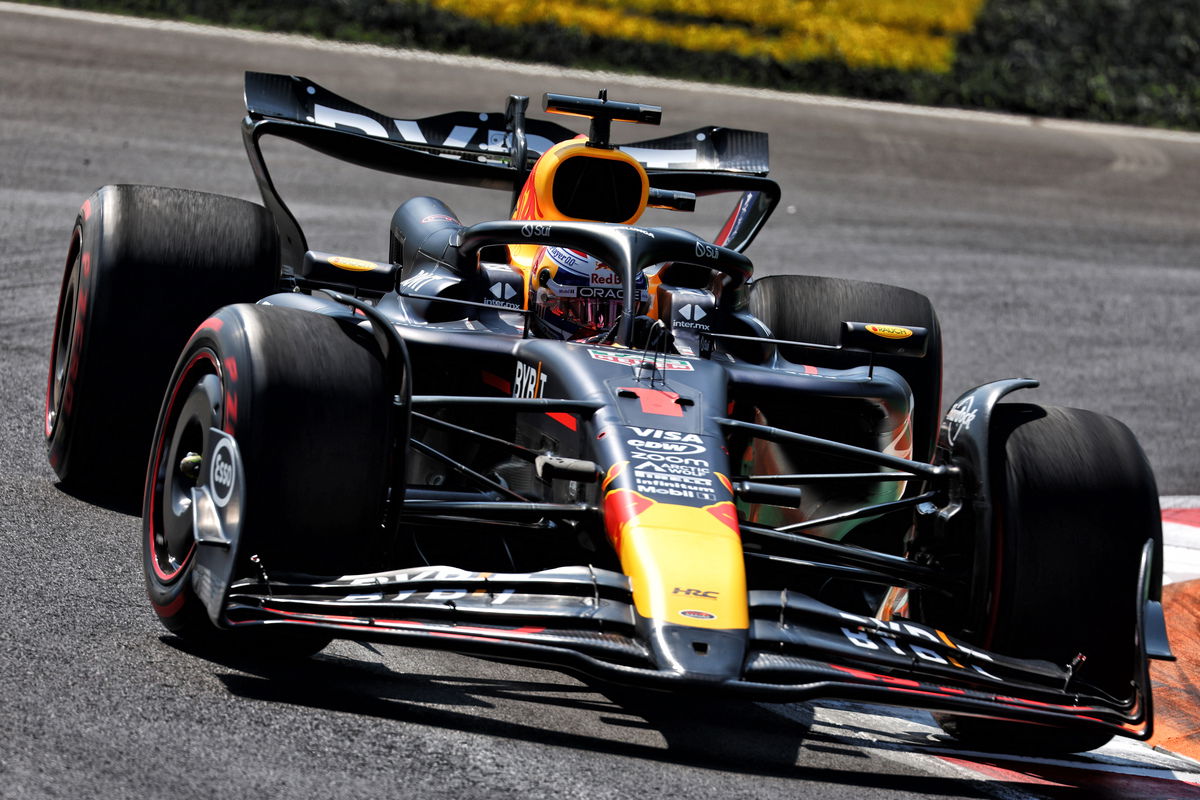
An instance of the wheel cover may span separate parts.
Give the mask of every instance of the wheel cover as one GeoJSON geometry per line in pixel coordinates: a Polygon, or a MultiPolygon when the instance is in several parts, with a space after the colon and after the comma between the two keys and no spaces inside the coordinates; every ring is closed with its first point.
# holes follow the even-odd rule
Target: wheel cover
{"type": "Polygon", "coordinates": [[[212,350],[204,349],[194,354],[173,388],[156,444],[149,491],[149,535],[150,561],[156,577],[165,584],[177,580],[188,566],[195,551],[195,542],[191,492],[204,468],[198,455],[206,452],[211,427],[222,427],[224,414],[224,392],[217,359],[212,350]]]}

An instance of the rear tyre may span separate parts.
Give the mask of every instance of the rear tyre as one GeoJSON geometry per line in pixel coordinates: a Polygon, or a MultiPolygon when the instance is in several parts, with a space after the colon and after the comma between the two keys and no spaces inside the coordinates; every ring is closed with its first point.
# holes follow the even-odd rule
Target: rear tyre
{"type": "MultiPolygon", "coordinates": [[[[769,326],[775,338],[821,344],[838,344],[841,333],[840,324],[844,321],[876,322],[927,328],[929,334],[927,354],[922,359],[877,355],[873,363],[895,370],[908,382],[914,396],[914,459],[929,462],[932,458],[939,428],[942,369],[941,335],[937,316],[928,298],[914,291],[891,285],[837,278],[801,275],[779,275],[759,278],[751,286],[749,312],[769,326]]],[[[783,347],[784,358],[813,366],[842,369],[863,365],[863,354],[783,347]]]]}
{"type": "Polygon", "coordinates": [[[245,499],[241,514],[238,575],[278,577],[282,574],[338,575],[379,569],[384,546],[381,527],[390,400],[372,340],[326,316],[285,308],[241,305],[225,307],[201,325],[188,343],[176,367],[158,420],[147,478],[143,519],[144,569],[149,599],[165,628],[209,648],[312,653],[324,646],[331,638],[322,632],[260,624],[232,630],[217,630],[193,589],[191,576],[196,554],[190,492],[205,468],[199,460],[214,427],[235,437],[242,461],[245,499]]]}
{"type": "Polygon", "coordinates": [[[44,429],[50,463],[66,488],[93,499],[138,507],[154,420],[175,359],[197,325],[217,308],[230,303],[258,300],[276,288],[279,272],[279,245],[274,223],[263,207],[238,199],[178,189],[148,186],[112,185],[102,187],[83,204],[73,231],[57,310],[46,395],[44,429]]]}
{"type": "MultiPolygon", "coordinates": [[[[1003,403],[994,409],[990,434],[991,474],[995,482],[998,577],[994,590],[994,613],[981,643],[988,649],[1006,655],[1067,664],[1081,653],[1088,659],[1074,672],[1078,679],[1118,698],[1129,697],[1140,653],[1135,638],[1141,551],[1148,537],[1156,538],[1156,564],[1161,565],[1161,522],[1156,485],[1146,457],[1129,429],[1116,420],[1083,410],[1003,403]]],[[[947,732],[969,745],[996,750],[1050,753],[1084,752],[1105,744],[1113,734],[1080,729],[1060,729],[944,714],[937,719],[947,732]]]]}

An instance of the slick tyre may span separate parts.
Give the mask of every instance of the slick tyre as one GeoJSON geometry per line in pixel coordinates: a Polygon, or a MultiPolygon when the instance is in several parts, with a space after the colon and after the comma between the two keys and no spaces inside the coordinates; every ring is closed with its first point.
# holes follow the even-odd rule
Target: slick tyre
{"type": "Polygon", "coordinates": [[[112,185],[102,187],[82,205],[72,233],[56,315],[45,404],[44,427],[49,461],[65,488],[90,499],[138,508],[155,417],[173,365],[190,334],[203,319],[224,304],[258,300],[276,288],[279,272],[279,244],[273,221],[263,207],[238,199],[178,189],[148,186],[112,185]]]}
{"type": "MultiPolygon", "coordinates": [[[[748,310],[771,329],[774,338],[822,344],[838,344],[840,336],[840,326],[843,321],[876,322],[927,328],[929,333],[927,355],[921,359],[884,355],[875,356],[875,365],[892,368],[908,382],[914,396],[914,460],[928,461],[932,458],[939,428],[942,369],[941,335],[937,315],[926,297],[912,290],[884,284],[818,276],[780,275],[763,277],[752,283],[748,310]]],[[[863,354],[792,348],[783,348],[784,358],[813,366],[842,369],[864,365],[863,354]]]]}
{"type": "MultiPolygon", "coordinates": [[[[1077,679],[1117,698],[1129,698],[1140,654],[1136,631],[1139,574],[1143,548],[1148,538],[1155,539],[1155,562],[1161,566],[1161,521],[1156,486],[1147,459],[1130,430],[1118,421],[1085,410],[1002,403],[994,409],[990,434],[991,472],[996,501],[997,575],[993,589],[994,611],[981,644],[991,651],[1020,658],[1043,659],[1063,666],[1082,653],[1086,659],[1075,671],[1077,679]]],[[[985,749],[1045,753],[1083,752],[1104,745],[1112,734],[1081,729],[1060,729],[944,714],[937,719],[946,731],[968,745],[985,749]]],[[[1150,591],[1154,597],[1162,590],[1158,567],[1150,591]]]]}
{"type": "Polygon", "coordinates": [[[235,577],[278,577],[286,574],[339,575],[380,569],[390,399],[372,339],[330,317],[293,309],[248,305],[226,306],[201,324],[184,349],[172,375],[155,431],[143,511],[144,572],[150,603],[167,630],[207,647],[304,653],[319,650],[330,638],[322,633],[267,625],[247,625],[245,629],[216,629],[193,588],[192,574],[197,546],[190,498],[208,467],[200,459],[215,428],[233,437],[240,455],[243,481],[235,577]]]}

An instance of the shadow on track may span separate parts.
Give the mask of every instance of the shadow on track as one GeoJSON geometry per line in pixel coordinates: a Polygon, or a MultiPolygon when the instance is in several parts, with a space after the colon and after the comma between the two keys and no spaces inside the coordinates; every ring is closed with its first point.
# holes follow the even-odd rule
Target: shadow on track
{"type": "Polygon", "coordinates": [[[61,481],[57,481],[54,485],[63,494],[80,501],[111,511],[130,516],[141,518],[143,507],[143,497],[140,486],[136,492],[126,490],[120,491],[101,486],[90,491],[80,490],[69,487],[61,481]]]}
{"type": "Polygon", "coordinates": [[[754,703],[627,689],[608,685],[490,679],[449,675],[406,675],[381,664],[325,654],[305,661],[269,662],[220,657],[196,649],[174,637],[163,636],[163,643],[234,671],[215,675],[233,695],[246,699],[304,707],[647,761],[738,774],[781,778],[815,784],[833,784],[934,796],[991,797],[995,792],[981,790],[979,780],[880,772],[877,764],[845,769],[805,765],[807,751],[863,761],[871,760],[872,741],[835,737],[812,731],[813,713],[808,705],[798,705],[799,719],[784,717],[754,703]],[[491,717],[487,712],[513,702],[580,712],[591,721],[565,732],[538,725],[536,711],[521,713],[521,721],[491,717]],[[645,742],[645,732],[658,733],[666,747],[645,742]]]}

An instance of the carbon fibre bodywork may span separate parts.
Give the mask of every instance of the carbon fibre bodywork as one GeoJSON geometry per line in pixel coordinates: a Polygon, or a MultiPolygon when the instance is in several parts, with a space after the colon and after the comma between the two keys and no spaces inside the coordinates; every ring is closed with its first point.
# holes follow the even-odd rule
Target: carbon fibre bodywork
{"type": "MultiPolygon", "coordinates": [[[[1170,658],[1161,617],[1161,532],[1148,529],[1138,541],[1136,624],[1120,694],[1091,684],[1086,666],[994,653],[977,644],[994,605],[998,531],[989,417],[1000,398],[1035,381],[1000,381],[963,394],[936,432],[914,427],[914,391],[894,359],[923,359],[937,327],[899,326],[886,319],[843,319],[838,342],[783,341],[748,310],[754,266],[744,253],[781,197],[767,176],[766,134],[715,127],[619,146],[648,176],[648,201],[683,210],[700,194],[734,194],[727,222],[711,241],[681,229],[559,219],[507,219],[464,226],[440,200],[414,197],[393,215],[387,263],[314,252],[275,188],[258,144],[263,135],[282,136],[338,158],[398,174],[513,192],[513,207],[542,154],[577,135],[566,127],[524,119],[525,98],[513,97],[502,114],[455,113],[419,120],[397,119],[348,102],[305,78],[247,73],[244,137],[266,207],[273,214],[281,239],[282,289],[259,302],[331,318],[378,354],[393,417],[380,525],[390,538],[376,570],[346,576],[279,568],[257,555],[253,530],[242,529],[248,497],[239,442],[228,431],[210,430],[191,500],[196,554],[188,579],[217,629],[284,627],[541,663],[631,685],[782,700],[836,696],[1147,738],[1153,725],[1147,657],[1170,658]],[[576,249],[602,260],[622,288],[623,313],[608,335],[588,342],[537,338],[527,303],[529,279],[503,257],[518,248],[551,246],[576,249]],[[950,598],[964,607],[953,635],[904,611],[907,593],[950,598]],[[655,317],[638,314],[634,279],[654,269],[655,317]],[[837,368],[805,364],[795,353],[835,351],[850,360],[837,368]],[[912,458],[916,438],[938,448],[930,463],[912,458]]],[[[607,99],[558,98],[566,106],[606,108],[607,99]]],[[[654,109],[614,103],[611,112],[654,116],[654,109]]]]}

